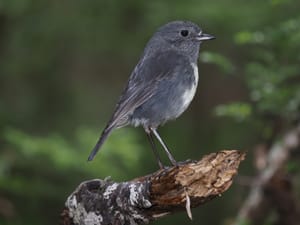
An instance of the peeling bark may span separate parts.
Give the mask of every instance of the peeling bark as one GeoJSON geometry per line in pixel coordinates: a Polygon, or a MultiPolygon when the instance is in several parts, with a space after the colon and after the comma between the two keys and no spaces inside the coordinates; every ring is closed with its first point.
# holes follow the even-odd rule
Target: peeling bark
{"type": "Polygon", "coordinates": [[[65,204],[65,208],[62,214],[62,220],[61,224],[68,225],[74,224],[89,225],[105,225],[146,224],[163,216],[179,211],[185,210],[191,219],[192,216],[190,207],[196,207],[220,195],[229,188],[240,163],[244,159],[245,154],[235,150],[225,150],[217,153],[212,153],[204,157],[199,161],[193,162],[189,161],[181,163],[180,166],[168,168],[143,177],[137,178],[131,181],[118,183],[108,179],[103,180],[97,179],[88,181],[81,183],[73,193],[68,198],[65,204]]]}

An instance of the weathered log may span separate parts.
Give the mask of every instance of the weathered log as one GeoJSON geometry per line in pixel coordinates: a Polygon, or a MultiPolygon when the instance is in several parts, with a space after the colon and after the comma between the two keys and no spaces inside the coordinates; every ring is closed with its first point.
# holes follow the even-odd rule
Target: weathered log
{"type": "Polygon", "coordinates": [[[190,218],[192,219],[191,208],[198,206],[220,195],[229,188],[240,163],[245,158],[245,153],[234,150],[225,150],[217,153],[212,153],[204,157],[199,161],[193,162],[189,161],[183,162],[178,166],[164,169],[143,177],[137,178],[131,181],[118,183],[108,179],[101,180],[99,179],[92,180],[81,183],[73,193],[67,199],[64,210],[62,214],[62,224],[67,225],[75,224],[88,225],[105,225],[144,224],[161,217],[179,211],[185,210],[190,218]]]}

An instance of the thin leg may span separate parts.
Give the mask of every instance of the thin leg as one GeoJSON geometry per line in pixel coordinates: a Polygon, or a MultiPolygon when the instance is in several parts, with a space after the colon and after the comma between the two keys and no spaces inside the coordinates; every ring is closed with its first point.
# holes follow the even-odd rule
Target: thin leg
{"type": "Polygon", "coordinates": [[[174,166],[177,166],[177,162],[176,161],[170,152],[168,148],[164,142],[162,140],[160,136],[156,130],[157,129],[151,128],[150,127],[150,132],[151,130],[156,137],[160,143],[163,147],[165,151],[166,152],[169,159],[174,166]]]}
{"type": "Polygon", "coordinates": [[[154,154],[160,168],[161,169],[165,168],[164,167],[161,160],[157,150],[153,139],[153,136],[151,132],[152,131],[148,132],[146,131],[147,136],[149,141],[151,145],[152,150],[154,154]]]}

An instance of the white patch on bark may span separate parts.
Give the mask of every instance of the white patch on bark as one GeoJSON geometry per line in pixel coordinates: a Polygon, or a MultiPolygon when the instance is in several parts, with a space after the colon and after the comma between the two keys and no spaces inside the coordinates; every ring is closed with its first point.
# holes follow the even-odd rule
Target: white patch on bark
{"type": "Polygon", "coordinates": [[[103,219],[101,215],[98,215],[93,212],[89,212],[86,216],[84,220],[84,224],[87,225],[98,225],[98,224],[100,225],[102,223],[103,219]]]}
{"type": "Polygon", "coordinates": [[[138,202],[138,198],[139,194],[137,189],[136,191],[136,185],[134,184],[130,184],[129,186],[130,194],[129,198],[131,206],[132,205],[133,206],[137,204],[138,202]]]}
{"type": "Polygon", "coordinates": [[[142,203],[142,206],[148,208],[152,206],[151,202],[147,199],[146,199],[142,193],[144,186],[145,185],[141,185],[131,184],[129,186],[130,193],[129,200],[131,205],[134,206],[142,203]]]}
{"type": "Polygon", "coordinates": [[[151,207],[152,205],[150,201],[144,198],[144,197],[142,194],[142,193],[144,186],[142,185],[130,184],[129,187],[130,194],[129,195],[129,202],[132,208],[131,209],[131,214],[130,223],[131,225],[138,224],[134,221],[143,221],[144,223],[148,223],[149,221],[146,217],[139,213],[135,208],[138,208],[140,204],[141,205],[144,207],[151,207]]]}
{"type": "Polygon", "coordinates": [[[103,194],[104,199],[109,199],[111,194],[117,189],[118,185],[119,184],[115,183],[113,184],[108,186],[103,194]]]}
{"type": "MultiPolygon", "coordinates": [[[[144,189],[146,186],[141,183],[128,183],[124,182],[126,183],[120,184],[115,183],[106,187],[105,191],[103,193],[103,199],[101,200],[107,201],[107,208],[103,210],[107,211],[107,213],[112,214],[115,219],[119,221],[128,221],[130,225],[146,224],[149,223],[149,219],[141,213],[140,208],[148,208],[152,206],[151,202],[147,198],[147,194],[144,189]],[[114,203],[112,205],[112,197],[114,197],[119,187],[120,187],[120,191],[124,194],[129,194],[127,202],[123,200],[121,196],[117,196],[114,203]],[[118,185],[123,185],[121,187],[118,185]]],[[[69,196],[66,202],[66,206],[69,210],[69,216],[75,224],[94,225],[100,225],[107,222],[105,218],[100,212],[96,211],[86,211],[84,203],[78,202],[75,193],[69,196]]]]}
{"type": "Polygon", "coordinates": [[[81,203],[78,203],[75,195],[71,195],[67,200],[66,202],[66,206],[69,210],[69,217],[72,218],[74,223],[77,224],[93,225],[97,225],[102,223],[103,219],[101,215],[97,215],[96,213],[92,212],[87,213],[85,209],[81,203]]]}
{"type": "Polygon", "coordinates": [[[77,208],[77,200],[75,195],[70,195],[67,200],[65,204],[67,206],[65,207],[73,208],[77,208]]]}

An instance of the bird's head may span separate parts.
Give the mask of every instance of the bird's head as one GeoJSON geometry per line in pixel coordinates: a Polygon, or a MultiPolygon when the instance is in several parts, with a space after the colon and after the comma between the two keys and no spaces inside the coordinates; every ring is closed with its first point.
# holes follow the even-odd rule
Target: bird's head
{"type": "Polygon", "coordinates": [[[202,42],[207,40],[211,40],[215,38],[214,36],[207,34],[203,33],[201,28],[196,24],[192,22],[188,21],[173,21],[161,26],[153,36],[155,40],[163,40],[164,46],[169,45],[181,51],[189,53],[194,53],[199,51],[199,47],[202,42]]]}

